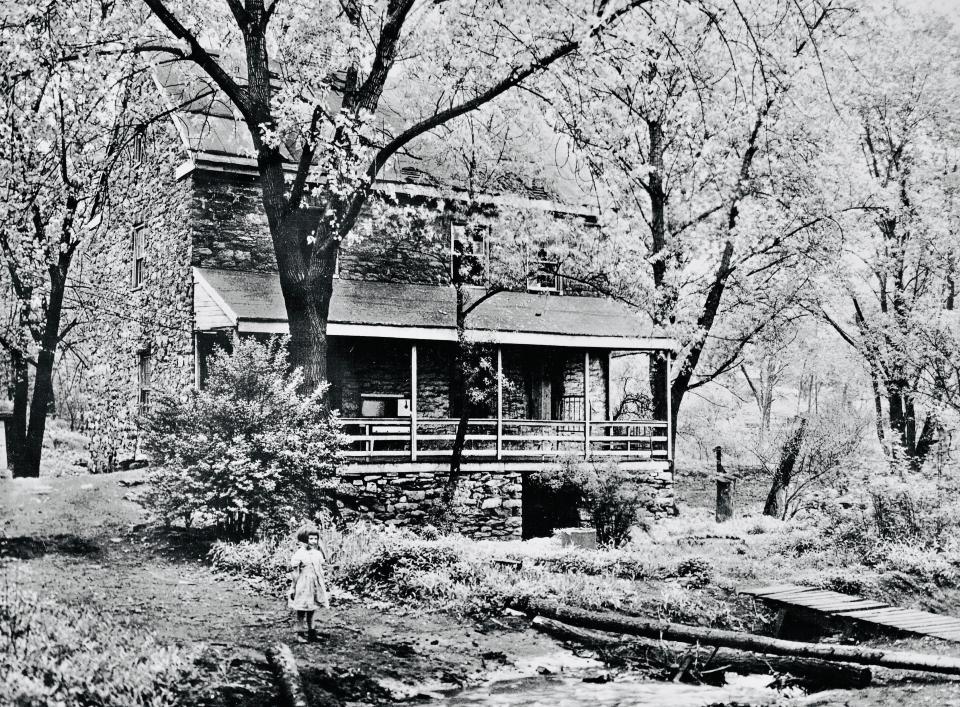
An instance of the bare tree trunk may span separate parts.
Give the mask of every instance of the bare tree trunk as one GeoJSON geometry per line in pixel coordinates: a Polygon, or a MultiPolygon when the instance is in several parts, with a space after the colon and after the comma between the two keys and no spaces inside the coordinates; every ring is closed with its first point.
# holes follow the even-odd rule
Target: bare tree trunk
{"type": "Polygon", "coordinates": [[[9,457],[8,461],[15,477],[26,476],[24,452],[26,446],[27,420],[29,401],[29,379],[28,364],[22,352],[18,350],[10,350],[13,388],[13,413],[10,425],[9,447],[8,451],[9,457]]]}
{"type": "Polygon", "coordinates": [[[459,417],[451,457],[448,475],[441,494],[441,503],[443,511],[449,514],[452,508],[454,498],[461,471],[463,451],[465,446],[465,438],[469,422],[470,408],[467,396],[467,374],[466,309],[465,292],[458,276],[455,286],[456,298],[457,349],[455,354],[453,375],[454,395],[460,406],[459,417]]]}
{"type": "Polygon", "coordinates": [[[794,468],[796,464],[805,433],[806,425],[806,419],[801,419],[800,423],[790,436],[782,451],[781,457],[771,485],[763,510],[764,515],[777,518],[784,518],[786,511],[786,504],[781,502],[782,494],[790,484],[794,468]]]}
{"type": "MultiPolygon", "coordinates": [[[[663,160],[665,147],[662,124],[655,120],[649,120],[648,124],[649,144],[649,162],[652,168],[648,178],[648,190],[651,212],[651,249],[652,267],[656,298],[653,315],[654,325],[663,326],[668,323],[675,303],[673,293],[668,291],[666,280],[667,268],[667,259],[664,252],[666,247],[666,197],[663,184],[663,160]]],[[[655,420],[667,420],[667,387],[670,383],[667,379],[667,359],[663,356],[650,356],[649,374],[653,408],[653,416],[655,420]]]]}
{"type": "MultiPolygon", "coordinates": [[[[681,404],[706,343],[706,333],[710,332],[716,319],[729,274],[734,250],[733,243],[727,239],[711,286],[697,322],[698,329],[705,334],[691,345],[684,363],[673,380],[671,393],[672,415],[674,422],[674,434],[681,404]]],[[[731,230],[736,220],[736,210],[732,209],[731,230]]]]}
{"type": "Polygon", "coordinates": [[[67,272],[69,267],[70,253],[62,253],[57,266],[51,266],[49,270],[51,285],[40,349],[38,353],[34,379],[33,394],[30,407],[26,440],[24,447],[20,476],[39,477],[46,422],[48,411],[53,399],[53,379],[56,351],[60,338],[60,327],[67,272]]]}

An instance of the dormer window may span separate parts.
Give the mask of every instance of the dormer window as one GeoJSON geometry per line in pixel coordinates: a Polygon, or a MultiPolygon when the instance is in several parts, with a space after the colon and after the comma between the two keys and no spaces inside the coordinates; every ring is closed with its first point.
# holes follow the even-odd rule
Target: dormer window
{"type": "Polygon", "coordinates": [[[488,264],[488,241],[489,227],[485,225],[469,225],[462,223],[452,223],[451,228],[451,277],[455,283],[480,284],[484,282],[488,264]]]}
{"type": "Polygon", "coordinates": [[[541,249],[537,254],[537,259],[528,260],[527,277],[527,290],[533,292],[545,292],[562,294],[562,278],[560,274],[560,260],[549,259],[545,250],[541,249]]]}

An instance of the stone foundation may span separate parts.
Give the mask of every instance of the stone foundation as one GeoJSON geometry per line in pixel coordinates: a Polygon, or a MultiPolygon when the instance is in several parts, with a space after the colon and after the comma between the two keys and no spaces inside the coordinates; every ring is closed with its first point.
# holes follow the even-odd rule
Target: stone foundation
{"type": "Polygon", "coordinates": [[[676,514],[676,504],[674,491],[673,472],[668,469],[642,469],[631,472],[641,488],[641,506],[646,512],[640,516],[647,520],[656,520],[676,514]]]}
{"type": "MultiPolygon", "coordinates": [[[[341,490],[345,502],[341,504],[341,511],[347,520],[369,519],[395,526],[417,526],[425,524],[425,518],[439,501],[441,490],[446,477],[446,472],[423,471],[419,472],[403,472],[349,473],[344,475],[341,490]]],[[[460,532],[478,539],[491,538],[520,539],[522,530],[522,474],[516,471],[467,472],[460,478],[455,499],[455,514],[460,532]]]]}
{"type": "MultiPolygon", "coordinates": [[[[393,526],[414,527],[426,524],[439,499],[447,472],[445,468],[438,470],[403,470],[391,471],[371,466],[368,474],[361,465],[356,465],[342,474],[340,511],[348,522],[365,519],[393,526]]],[[[478,539],[521,539],[523,524],[523,475],[532,470],[467,471],[461,476],[454,501],[458,530],[465,535],[478,539]]],[[[655,521],[675,513],[673,472],[658,465],[651,467],[644,465],[631,471],[641,488],[642,520],[655,521]]],[[[581,526],[589,526],[592,520],[588,511],[580,509],[581,526]]]]}

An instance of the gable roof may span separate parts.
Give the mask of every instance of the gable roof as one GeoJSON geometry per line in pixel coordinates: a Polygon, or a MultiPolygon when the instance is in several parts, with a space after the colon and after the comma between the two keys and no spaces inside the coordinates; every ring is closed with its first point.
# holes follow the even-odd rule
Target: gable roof
{"type": "MultiPolygon", "coordinates": [[[[176,172],[181,177],[198,168],[214,171],[256,175],[258,171],[252,139],[247,126],[239,113],[221,93],[191,67],[178,64],[159,66],[155,72],[156,81],[167,101],[188,160],[176,172]]],[[[526,179],[506,172],[486,187],[482,199],[491,203],[508,203],[515,206],[539,206],[554,211],[590,217],[597,216],[588,188],[575,176],[570,155],[560,159],[554,152],[568,153],[554,144],[549,151],[549,159],[537,160],[542,179],[526,179]]],[[[468,189],[464,179],[428,159],[398,152],[382,166],[375,183],[376,189],[437,198],[463,198],[468,189]]],[[[299,156],[297,145],[280,145],[280,150],[291,172],[295,169],[299,156]]],[[[377,121],[386,126],[399,116],[384,101],[378,106],[377,121]]],[[[327,109],[331,115],[338,111],[341,96],[334,90],[329,92],[327,109]]]]}
{"type": "MultiPolygon", "coordinates": [[[[656,329],[649,318],[615,300],[600,297],[548,295],[523,292],[500,292],[481,302],[467,317],[468,336],[474,340],[504,343],[625,349],[673,349],[677,346],[665,333],[656,329]]],[[[456,341],[456,297],[454,287],[335,279],[328,320],[328,334],[335,336],[363,336],[444,341],[456,341]]],[[[197,330],[212,329],[227,321],[241,332],[284,333],[288,332],[286,312],[277,274],[195,268],[197,330]],[[213,316],[199,307],[217,303],[220,311],[213,316]]],[[[478,289],[473,296],[481,296],[483,291],[478,289]]]]}

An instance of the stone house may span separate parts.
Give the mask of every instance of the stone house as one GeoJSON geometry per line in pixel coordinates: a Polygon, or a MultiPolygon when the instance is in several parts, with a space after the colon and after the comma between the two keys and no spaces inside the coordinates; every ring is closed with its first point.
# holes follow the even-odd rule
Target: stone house
{"type": "MultiPolygon", "coordinates": [[[[340,411],[345,437],[342,472],[349,512],[400,524],[416,524],[430,508],[447,469],[460,405],[451,386],[456,307],[451,274],[463,258],[471,258],[477,290],[508,260],[509,239],[496,239],[496,214],[503,195],[482,197],[494,226],[468,229],[456,205],[465,198],[453,187],[439,187],[413,169],[394,166],[377,184],[376,192],[409,203],[444,203],[428,217],[395,229],[376,226],[369,208],[357,228],[364,236],[343,245],[329,320],[331,404],[340,411]]],[[[624,360],[668,355],[676,343],[621,303],[587,294],[565,280],[556,262],[533,266],[515,289],[490,296],[467,319],[469,337],[485,344],[499,376],[489,403],[475,410],[469,426],[458,499],[462,530],[478,537],[528,537],[570,519],[570,509],[557,508],[529,478],[530,473],[566,457],[619,465],[635,473],[648,491],[648,511],[655,517],[673,509],[671,421],[632,416],[611,419],[618,404],[624,360]]],[[[101,464],[129,452],[132,441],[117,435],[158,388],[179,389],[203,383],[207,359],[217,344],[228,346],[235,336],[285,334],[287,322],[255,169],[242,132],[230,113],[206,113],[202,132],[184,115],[175,122],[182,148],[154,188],[156,195],[128,236],[117,240],[112,281],[125,283],[128,302],[140,315],[105,333],[112,408],[100,414],[102,434],[91,445],[101,464]]],[[[512,196],[509,203],[551,219],[590,217],[588,211],[535,192],[512,196]]]]}

